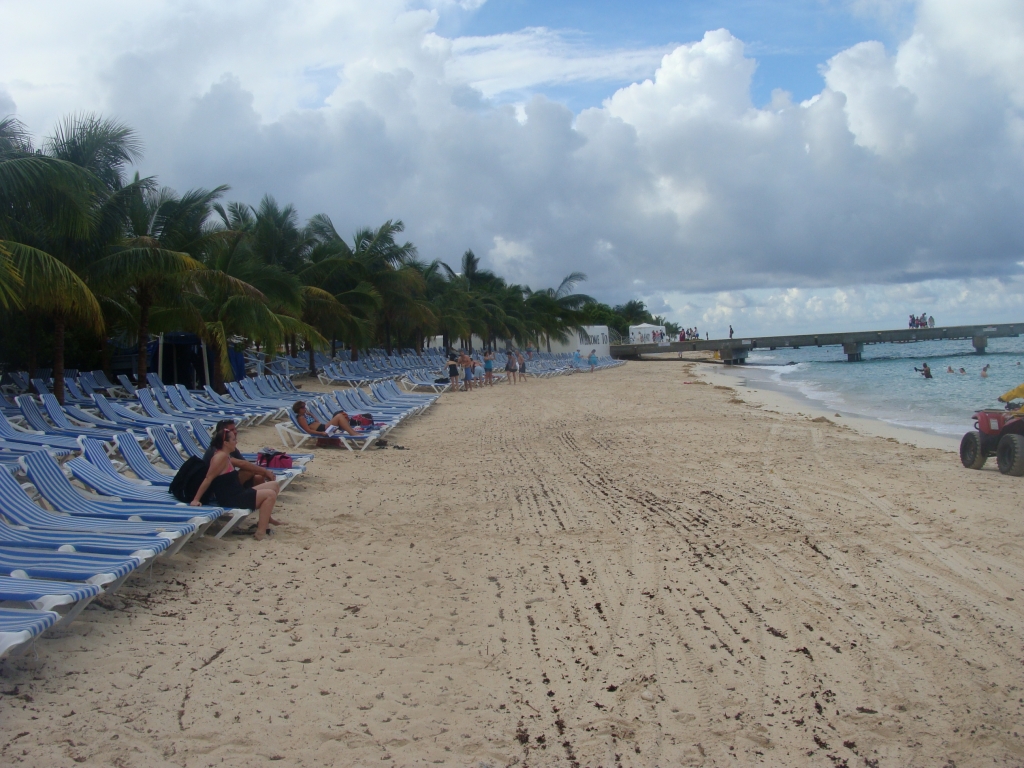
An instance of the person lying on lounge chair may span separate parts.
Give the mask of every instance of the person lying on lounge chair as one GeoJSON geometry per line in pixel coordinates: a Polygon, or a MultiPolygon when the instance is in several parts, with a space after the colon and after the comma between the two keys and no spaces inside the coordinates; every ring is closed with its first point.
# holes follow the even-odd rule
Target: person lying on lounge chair
{"type": "Polygon", "coordinates": [[[334,414],[328,424],[323,424],[307,411],[304,401],[296,401],[292,408],[299,424],[307,433],[319,437],[329,436],[340,430],[352,436],[360,436],[352,427],[345,411],[339,411],[334,414]],[[328,429],[332,426],[336,429],[328,429]]]}
{"type": "MultiPolygon", "coordinates": [[[[244,459],[242,453],[238,450],[236,445],[236,449],[231,452],[232,464],[238,471],[238,479],[243,488],[248,488],[269,483],[268,487],[280,492],[280,487],[277,482],[275,473],[270,469],[259,466],[244,459]]],[[[214,436],[223,436],[225,432],[231,431],[235,434],[237,443],[237,426],[234,420],[223,420],[216,423],[214,436]]],[[[212,442],[202,458],[208,465],[218,449],[212,442]]]]}

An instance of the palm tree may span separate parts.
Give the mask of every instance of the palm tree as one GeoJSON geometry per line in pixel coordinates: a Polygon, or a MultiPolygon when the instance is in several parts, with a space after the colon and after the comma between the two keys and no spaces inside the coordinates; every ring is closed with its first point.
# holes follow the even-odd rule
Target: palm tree
{"type": "Polygon", "coordinates": [[[94,118],[68,118],[46,144],[45,154],[34,153],[21,124],[8,119],[0,123],[0,283],[0,300],[8,306],[21,306],[29,315],[29,334],[33,336],[37,315],[49,315],[54,321],[54,392],[63,403],[64,331],[69,320],[79,322],[101,334],[104,320],[97,299],[75,271],[85,261],[97,236],[104,237],[109,219],[99,214],[97,203],[106,197],[101,163],[94,160],[99,156],[117,156],[103,141],[113,127],[94,118]]]}
{"type": "Polygon", "coordinates": [[[141,183],[137,173],[127,200],[128,229],[124,241],[95,263],[90,271],[100,284],[123,295],[134,305],[136,321],[134,329],[138,348],[137,381],[145,382],[148,359],[147,350],[151,310],[158,301],[165,305],[173,304],[181,298],[182,278],[192,272],[203,269],[203,265],[188,253],[202,253],[209,246],[216,235],[207,225],[213,203],[228,187],[222,186],[212,190],[191,190],[181,197],[168,188],[156,189],[141,183]]]}
{"type": "Polygon", "coordinates": [[[529,293],[527,301],[534,313],[532,324],[539,340],[540,332],[545,335],[547,342],[547,349],[550,353],[550,340],[552,336],[563,342],[569,340],[569,330],[582,331],[583,317],[581,310],[585,305],[594,301],[589,295],[571,293],[577,284],[587,279],[585,273],[573,272],[566,276],[555,290],[551,288],[529,293]]]}

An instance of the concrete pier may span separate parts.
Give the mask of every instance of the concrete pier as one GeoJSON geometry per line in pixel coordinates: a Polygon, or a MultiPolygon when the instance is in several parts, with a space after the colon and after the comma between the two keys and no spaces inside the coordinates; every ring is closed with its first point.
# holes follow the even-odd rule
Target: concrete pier
{"type": "Polygon", "coordinates": [[[612,345],[610,349],[612,357],[638,359],[645,354],[698,351],[717,351],[725,365],[744,364],[751,349],[799,348],[805,346],[842,346],[849,362],[862,362],[866,345],[882,343],[900,343],[921,341],[970,339],[975,350],[980,354],[985,352],[990,338],[1017,337],[1024,333],[1024,323],[999,324],[890,330],[779,336],[755,337],[740,339],[724,339],[665,342],[658,344],[634,344],[612,345]]]}

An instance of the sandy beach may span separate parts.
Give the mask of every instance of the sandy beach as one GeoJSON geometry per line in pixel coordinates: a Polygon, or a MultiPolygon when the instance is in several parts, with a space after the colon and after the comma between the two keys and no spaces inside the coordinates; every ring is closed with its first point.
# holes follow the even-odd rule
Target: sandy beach
{"type": "MultiPolygon", "coordinates": [[[[289,524],[263,543],[239,536],[201,540],[84,613],[63,635],[43,640],[0,679],[0,764],[42,766],[450,765],[455,766],[963,766],[1024,764],[1024,522],[1019,508],[1023,479],[965,470],[950,450],[857,431],[839,419],[774,409],[714,379],[710,365],[658,362],[444,396],[431,410],[389,436],[407,450],[320,451],[309,472],[282,495],[279,513],[289,524]]],[[[280,444],[271,427],[242,430],[242,450],[280,444]]]]}

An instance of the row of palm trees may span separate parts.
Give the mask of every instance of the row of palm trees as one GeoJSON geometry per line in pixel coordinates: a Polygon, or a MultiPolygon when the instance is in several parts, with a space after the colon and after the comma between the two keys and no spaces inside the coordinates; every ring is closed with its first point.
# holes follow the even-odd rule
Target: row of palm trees
{"type": "Polygon", "coordinates": [[[573,291],[586,276],[574,271],[555,289],[535,291],[482,269],[472,250],[464,253],[458,272],[443,261],[423,262],[411,242],[400,242],[401,220],[357,231],[350,241],[340,235],[327,214],[316,214],[303,226],[292,205],[280,206],[269,194],[256,206],[221,202],[228,188],[197,189],[181,194],[128,171],[142,156],[137,134],[117,121],[89,114],[66,117],[37,148],[23,125],[11,117],[0,121],[0,311],[23,314],[32,356],[37,348],[35,338],[43,325],[52,330],[54,390],[62,401],[67,329],[93,334],[109,367],[109,340],[138,349],[137,375],[142,381],[147,371],[147,344],[152,333],[180,330],[197,333],[213,351],[213,384],[219,388],[230,371],[227,352],[231,346],[253,346],[262,351],[308,352],[312,367],[313,351],[347,345],[354,352],[372,346],[422,348],[427,338],[441,335],[446,346],[460,340],[471,347],[474,334],[490,345],[504,339],[522,345],[566,338],[585,322],[585,308],[595,304],[590,297],[573,291]]]}

